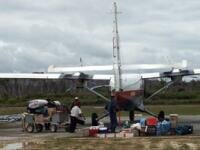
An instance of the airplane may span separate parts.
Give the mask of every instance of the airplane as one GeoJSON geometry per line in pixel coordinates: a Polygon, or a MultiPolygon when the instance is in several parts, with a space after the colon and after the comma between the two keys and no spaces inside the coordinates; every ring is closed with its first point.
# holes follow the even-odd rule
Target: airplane
{"type": "MultiPolygon", "coordinates": [[[[134,120],[134,112],[137,111],[145,112],[151,115],[155,116],[155,114],[146,109],[143,103],[144,97],[144,89],[143,84],[145,79],[166,78],[172,79],[168,84],[151,95],[148,99],[150,98],[174,83],[181,80],[185,76],[196,75],[200,74],[200,69],[193,69],[191,70],[187,69],[187,62],[188,61],[184,60],[180,63],[170,64],[128,64],[124,65],[121,63],[120,52],[119,38],[118,25],[117,14],[118,14],[116,2],[114,2],[114,31],[113,42],[113,65],[91,66],[85,66],[81,65],[80,67],[54,67],[53,65],[49,66],[47,73],[37,73],[39,72],[31,73],[0,73],[0,78],[4,78],[37,79],[65,79],[80,83],[82,87],[88,90],[92,93],[100,97],[106,101],[110,101],[110,99],[102,95],[96,91],[97,88],[102,87],[109,87],[111,92],[115,96],[119,109],[122,110],[129,111],[130,120],[134,120]],[[87,87],[88,81],[93,81],[95,80],[105,80],[109,81],[109,84],[99,86],[87,87]],[[141,69],[145,70],[168,69],[168,71],[161,72],[147,73],[130,73],[131,69],[133,71],[141,70],[141,69]]],[[[72,89],[67,89],[68,92],[72,89]]]]}

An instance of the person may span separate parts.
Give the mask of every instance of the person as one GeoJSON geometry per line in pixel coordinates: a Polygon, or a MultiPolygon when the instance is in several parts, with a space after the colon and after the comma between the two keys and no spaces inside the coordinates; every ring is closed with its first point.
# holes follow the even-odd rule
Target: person
{"type": "Polygon", "coordinates": [[[84,121],[79,119],[79,117],[84,117],[82,114],[82,112],[80,108],[80,103],[79,99],[76,98],[76,99],[73,104],[74,106],[72,107],[70,117],[70,122],[71,120],[70,125],[69,132],[74,133],[76,128],[77,123],[82,124],[84,124],[84,121]]]}
{"type": "Polygon", "coordinates": [[[77,97],[75,97],[70,106],[70,110],[74,107],[76,102],[79,102],[79,98],[77,97]]]}
{"type": "Polygon", "coordinates": [[[161,122],[165,120],[165,114],[163,110],[161,110],[158,115],[158,121],[161,122]]]}
{"type": "Polygon", "coordinates": [[[110,132],[113,133],[114,133],[116,128],[118,124],[117,119],[117,113],[116,115],[117,111],[117,103],[115,97],[113,93],[111,93],[111,100],[108,104],[107,107],[110,119],[110,132]]]}

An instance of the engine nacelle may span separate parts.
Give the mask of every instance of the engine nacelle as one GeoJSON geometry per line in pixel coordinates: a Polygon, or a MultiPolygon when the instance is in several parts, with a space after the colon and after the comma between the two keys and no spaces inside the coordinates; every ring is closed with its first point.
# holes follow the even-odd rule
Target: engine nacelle
{"type": "Polygon", "coordinates": [[[188,70],[174,69],[171,71],[167,72],[163,72],[161,75],[161,77],[164,77],[171,78],[172,81],[182,81],[183,76],[193,75],[194,74],[193,71],[188,70]]]}

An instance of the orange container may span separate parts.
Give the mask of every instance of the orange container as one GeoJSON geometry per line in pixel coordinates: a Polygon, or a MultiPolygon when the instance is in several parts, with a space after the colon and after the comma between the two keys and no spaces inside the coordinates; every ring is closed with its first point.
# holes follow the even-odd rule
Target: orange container
{"type": "Polygon", "coordinates": [[[149,117],[151,118],[147,118],[146,122],[147,124],[147,126],[156,126],[158,121],[157,118],[153,117],[149,117]]]}

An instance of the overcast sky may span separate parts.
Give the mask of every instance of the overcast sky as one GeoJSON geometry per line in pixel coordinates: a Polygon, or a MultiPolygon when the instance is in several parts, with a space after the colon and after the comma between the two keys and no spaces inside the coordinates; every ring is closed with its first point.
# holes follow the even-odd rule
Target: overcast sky
{"type": "MultiPolygon", "coordinates": [[[[79,59],[82,57],[84,65],[100,65],[112,63],[112,40],[113,14],[110,13],[112,9],[113,1],[109,0],[18,0],[0,0],[0,72],[23,72],[46,71],[48,66],[52,64],[56,66],[73,66],[80,65],[79,59]]],[[[168,63],[180,61],[187,58],[191,67],[200,67],[200,0],[169,0],[165,1],[159,0],[117,0],[118,10],[122,12],[119,17],[119,29],[122,58],[122,63],[168,63]]]]}

